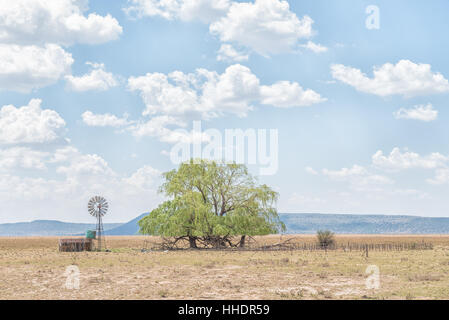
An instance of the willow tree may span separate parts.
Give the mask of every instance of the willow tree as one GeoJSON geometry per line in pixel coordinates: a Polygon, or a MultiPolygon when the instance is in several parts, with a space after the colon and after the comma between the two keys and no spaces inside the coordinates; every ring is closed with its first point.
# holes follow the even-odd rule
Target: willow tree
{"type": "Polygon", "coordinates": [[[245,246],[246,236],[263,235],[270,234],[285,230],[285,226],[280,220],[275,207],[278,194],[266,185],[259,185],[255,177],[250,175],[245,165],[237,164],[225,164],[204,160],[191,161],[181,164],[178,169],[164,173],[165,181],[159,190],[169,198],[148,215],[139,221],[140,233],[173,238],[175,243],[180,240],[188,240],[191,248],[196,248],[199,243],[203,245],[216,247],[227,246],[245,246]]]}

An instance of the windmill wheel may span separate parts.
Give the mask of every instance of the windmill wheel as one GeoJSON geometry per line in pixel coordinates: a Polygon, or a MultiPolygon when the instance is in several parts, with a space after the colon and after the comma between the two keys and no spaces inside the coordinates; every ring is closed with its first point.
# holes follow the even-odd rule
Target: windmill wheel
{"type": "Polygon", "coordinates": [[[98,218],[99,217],[103,217],[106,213],[108,209],[109,206],[107,201],[104,197],[98,196],[94,196],[89,200],[88,205],[88,212],[93,216],[98,218]]]}

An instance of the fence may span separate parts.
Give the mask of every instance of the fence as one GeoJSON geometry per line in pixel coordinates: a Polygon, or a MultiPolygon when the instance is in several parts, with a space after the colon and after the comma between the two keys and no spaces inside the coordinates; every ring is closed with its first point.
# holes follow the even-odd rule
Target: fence
{"type": "Polygon", "coordinates": [[[421,243],[387,243],[371,244],[355,243],[337,244],[324,247],[317,244],[310,243],[298,244],[292,244],[288,245],[286,249],[307,250],[313,251],[316,250],[331,250],[354,251],[393,251],[416,250],[433,250],[433,243],[427,243],[423,242],[421,243]]]}
{"type": "MultiPolygon", "coordinates": [[[[290,240],[296,240],[292,238],[286,241],[274,244],[265,245],[254,242],[245,247],[231,247],[209,248],[198,248],[193,250],[209,250],[232,251],[286,251],[290,250],[305,251],[345,251],[343,252],[360,251],[366,252],[371,251],[395,251],[418,250],[433,250],[433,244],[425,242],[383,243],[371,243],[367,244],[361,243],[337,243],[324,247],[317,243],[295,243],[290,240]]],[[[154,251],[177,250],[187,250],[187,247],[168,247],[163,244],[150,243],[145,240],[143,251],[154,251]]]]}

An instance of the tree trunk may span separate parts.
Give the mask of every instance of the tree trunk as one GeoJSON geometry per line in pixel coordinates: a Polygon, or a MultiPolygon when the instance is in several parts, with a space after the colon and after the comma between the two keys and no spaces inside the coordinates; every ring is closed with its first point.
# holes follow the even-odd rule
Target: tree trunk
{"type": "Polygon", "coordinates": [[[246,236],[244,235],[242,235],[239,243],[239,247],[244,247],[245,245],[246,236]]]}
{"type": "Polygon", "coordinates": [[[196,237],[189,236],[189,240],[190,248],[197,248],[196,241],[196,237]]]}

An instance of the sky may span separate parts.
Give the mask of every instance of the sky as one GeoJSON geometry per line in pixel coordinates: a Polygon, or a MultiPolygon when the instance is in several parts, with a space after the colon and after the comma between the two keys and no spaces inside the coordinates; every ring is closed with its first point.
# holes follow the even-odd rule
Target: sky
{"type": "MultiPolygon", "coordinates": [[[[251,149],[249,138],[244,146],[247,156],[243,161],[260,182],[268,184],[280,194],[278,212],[310,213],[398,214],[448,217],[449,165],[448,122],[449,74],[448,1],[436,0],[431,4],[416,0],[381,1],[181,0],[20,0],[14,1],[0,0],[0,223],[49,219],[78,222],[93,222],[86,209],[89,198],[97,194],[106,197],[111,207],[104,222],[124,222],[155,208],[164,198],[158,191],[162,173],[177,167],[172,154],[182,146],[197,144],[203,149],[231,129],[256,133],[258,145],[265,145],[270,152],[271,170],[265,171],[260,149],[251,149]],[[251,162],[250,150],[256,150],[255,162],[251,162]],[[259,135],[260,131],[268,134],[265,141],[259,135]]],[[[215,150],[229,150],[235,148],[224,143],[215,150]]]]}

